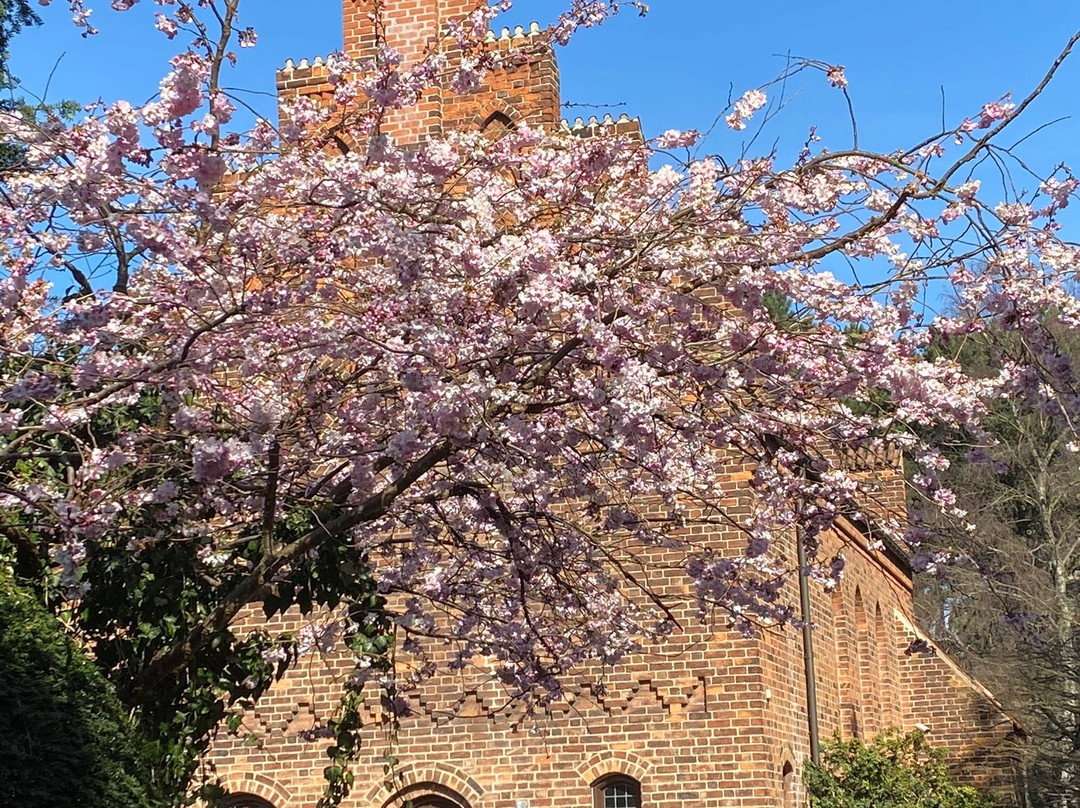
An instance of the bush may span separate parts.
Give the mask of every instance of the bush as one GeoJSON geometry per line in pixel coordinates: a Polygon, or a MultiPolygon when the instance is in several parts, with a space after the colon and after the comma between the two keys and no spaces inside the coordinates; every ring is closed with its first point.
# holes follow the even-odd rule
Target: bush
{"type": "Polygon", "coordinates": [[[43,808],[144,808],[161,805],[152,783],[152,762],[147,759],[134,727],[104,677],[32,594],[17,586],[9,572],[0,565],[0,782],[0,804],[43,808]]]}
{"type": "Polygon", "coordinates": [[[954,784],[944,763],[945,751],[930,747],[922,733],[917,731],[906,734],[891,728],[879,734],[869,745],[858,739],[846,740],[835,737],[823,745],[821,765],[809,763],[806,772],[806,783],[811,808],[990,808],[994,803],[972,787],[954,784]]]}

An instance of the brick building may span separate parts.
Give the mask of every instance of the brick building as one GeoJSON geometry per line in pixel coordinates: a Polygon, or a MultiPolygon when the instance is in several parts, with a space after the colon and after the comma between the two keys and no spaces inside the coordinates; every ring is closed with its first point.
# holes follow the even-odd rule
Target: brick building
{"type": "MultiPolygon", "coordinates": [[[[375,695],[366,707],[370,730],[347,806],[438,808],[653,808],[788,807],[802,802],[802,770],[809,753],[806,674],[802,634],[786,628],[748,639],[722,625],[700,625],[692,598],[686,597],[680,632],[611,670],[584,670],[546,715],[526,718],[507,705],[505,693],[478,670],[429,679],[412,698],[413,712],[389,738],[375,695]],[[384,765],[389,754],[398,760],[388,773],[384,765]]],[[[822,538],[827,553],[843,547],[848,560],[843,586],[831,595],[816,589],[811,598],[820,735],[869,736],[886,727],[925,728],[933,744],[949,748],[958,775],[1009,797],[1016,738],[1022,732],[987,692],[943,654],[911,655],[906,649],[922,636],[913,619],[911,570],[900,552],[867,550],[872,525],[851,521],[822,538]]],[[[312,808],[322,793],[326,742],[315,732],[332,714],[353,665],[347,655],[306,657],[243,717],[257,743],[222,734],[207,759],[241,807],[312,808]]],[[[546,127],[560,126],[559,77],[554,55],[533,27],[490,37],[489,47],[522,50],[516,65],[490,77],[483,91],[463,97],[433,88],[417,108],[396,112],[383,131],[404,144],[455,129],[511,126],[521,121],[546,127]]],[[[352,55],[364,55],[381,35],[409,61],[435,45],[442,22],[471,12],[476,0],[381,0],[381,31],[370,22],[370,0],[344,0],[345,48],[352,55]]],[[[279,94],[329,97],[325,66],[317,60],[288,65],[278,75],[279,94]]],[[[650,586],[674,599],[688,591],[679,560],[653,548],[648,559],[650,586]]],[[[903,484],[890,467],[871,464],[884,508],[902,508],[903,484]]],[[[624,118],[571,126],[580,135],[641,134],[637,121],[624,118]]],[[[731,464],[731,512],[747,506],[740,482],[750,473],[744,465],[731,464]]],[[[741,552],[739,536],[718,534],[710,539],[741,552]]],[[[295,629],[306,617],[269,625],[271,631],[295,629]]]]}

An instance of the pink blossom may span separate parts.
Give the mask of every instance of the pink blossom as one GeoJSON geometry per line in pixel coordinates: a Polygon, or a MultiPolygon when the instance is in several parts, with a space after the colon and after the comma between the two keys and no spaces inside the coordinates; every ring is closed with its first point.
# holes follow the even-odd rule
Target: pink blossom
{"type": "Polygon", "coordinates": [[[7,436],[12,434],[18,426],[24,414],[23,410],[8,411],[0,412],[0,436],[7,436]]]}
{"type": "Polygon", "coordinates": [[[1070,176],[1063,180],[1059,180],[1056,178],[1050,178],[1041,183],[1039,187],[1041,192],[1051,197],[1056,205],[1063,208],[1067,206],[1071,197],[1077,190],[1079,184],[1076,178],[1070,176]]]}
{"type": "Polygon", "coordinates": [[[668,149],[682,147],[688,147],[694,145],[700,137],[700,133],[695,130],[680,131],[672,129],[665,132],[656,138],[655,145],[657,149],[668,149]]]}
{"type": "Polygon", "coordinates": [[[200,482],[211,482],[219,480],[238,468],[251,457],[250,449],[237,439],[222,440],[215,437],[205,437],[194,442],[191,449],[193,479],[200,482]]]}
{"type": "Polygon", "coordinates": [[[173,39],[178,32],[178,26],[175,19],[161,13],[155,14],[156,22],[155,27],[160,31],[166,34],[168,39],[173,39]]]}
{"type": "MultiPolygon", "coordinates": [[[[334,57],[326,93],[283,100],[279,127],[262,120],[246,135],[228,131],[234,104],[209,86],[218,48],[180,53],[150,104],[93,105],[79,122],[36,127],[16,114],[0,114],[0,132],[26,143],[27,170],[8,174],[0,210],[0,437],[51,459],[58,441],[80,453],[78,474],[4,481],[3,507],[25,510],[73,591],[82,586],[85,561],[103,539],[132,550],[176,541],[211,575],[234,569],[231,540],[260,536],[285,513],[342,514],[333,531],[304,538],[363,550],[380,592],[402,597],[401,632],[447,627],[458,668],[484,654],[509,686],[541,700],[559,692],[559,679],[537,671],[615,660],[669,629],[664,610],[634,596],[612,559],[634,562],[653,546],[680,558],[703,618],[720,609],[743,631],[792,620],[787,542],[796,525],[823,532],[873,507],[872,482],[848,462],[866,452],[904,452],[913,491],[963,536],[967,520],[938,478],[945,462],[924,436],[979,428],[1001,398],[1077,422],[1076,378],[1042,319],[1051,311],[1064,332],[1080,328],[1080,306],[1073,292],[1080,250],[1056,233],[1052,216],[1078,188],[1064,172],[1039,185],[1048,205],[1025,193],[997,206],[968,170],[987,148],[969,134],[1005,121],[1013,109],[1005,98],[952,130],[966,149],[939,134],[916,151],[858,152],[810,140],[791,166],[777,152],[652,167],[650,146],[603,132],[588,138],[521,125],[492,139],[475,132],[444,133],[419,145],[381,136],[433,87],[474,88],[501,64],[481,41],[494,10],[481,8],[447,30],[467,58],[452,64],[443,53],[410,64],[403,53],[384,48],[364,66],[334,57]],[[997,374],[974,375],[926,350],[935,334],[982,334],[990,321],[1008,332],[1009,357],[997,374]],[[153,410],[127,433],[83,429],[91,418],[143,412],[153,410]],[[960,313],[940,318],[924,305],[946,283],[960,313]],[[746,542],[711,542],[716,519],[729,519],[746,542]],[[537,601],[547,605],[528,624],[522,611],[537,601]],[[738,511],[731,507],[733,476],[740,479],[738,511]]],[[[574,0],[548,35],[557,40],[612,16],[619,3],[574,0]]],[[[741,130],[769,100],[753,89],[734,102],[727,124],[741,130]]],[[[822,587],[836,587],[844,559],[811,556],[808,573],[822,587]]],[[[930,528],[875,513],[889,538],[919,541],[930,528]]],[[[194,2],[157,23],[167,35],[212,11],[194,2]]],[[[696,146],[698,133],[668,130],[650,145],[657,150],[696,146]]],[[[302,637],[308,651],[337,641],[339,629],[316,626],[302,637]]],[[[291,568],[267,555],[263,585],[283,580],[291,568]]],[[[935,573],[956,559],[929,555],[918,560],[935,573]]],[[[844,88],[842,67],[830,66],[829,83],[844,88]]]]}
{"type": "Polygon", "coordinates": [[[746,129],[746,122],[752,118],[755,112],[764,107],[767,101],[767,96],[762,90],[748,90],[734,105],[733,110],[725,119],[729,127],[736,130],[746,129]]]}
{"type": "Polygon", "coordinates": [[[979,123],[979,128],[988,128],[993,124],[1007,117],[1011,111],[1015,108],[1015,104],[1008,100],[1008,95],[1005,98],[999,101],[986,104],[982,107],[979,123]]]}

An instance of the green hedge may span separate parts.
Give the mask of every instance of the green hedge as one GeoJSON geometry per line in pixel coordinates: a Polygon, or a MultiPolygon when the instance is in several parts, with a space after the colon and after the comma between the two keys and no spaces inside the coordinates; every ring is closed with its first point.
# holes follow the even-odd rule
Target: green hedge
{"type": "Polygon", "coordinates": [[[806,782],[811,808],[991,808],[993,803],[973,788],[954,784],[946,767],[944,750],[931,748],[921,732],[903,733],[892,728],[881,733],[869,744],[857,739],[844,741],[836,737],[822,745],[822,764],[807,763],[806,782]]]}
{"type": "Polygon", "coordinates": [[[152,765],[142,751],[142,744],[110,686],[78,646],[68,638],[55,618],[45,611],[33,594],[18,587],[7,570],[0,564],[0,804],[30,808],[147,808],[162,805],[152,786],[152,765]]]}

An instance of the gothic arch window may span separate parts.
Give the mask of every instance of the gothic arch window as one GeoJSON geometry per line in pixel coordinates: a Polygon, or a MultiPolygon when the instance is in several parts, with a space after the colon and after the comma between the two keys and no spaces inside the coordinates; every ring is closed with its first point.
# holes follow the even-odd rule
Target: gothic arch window
{"type": "Polygon", "coordinates": [[[863,680],[862,703],[863,718],[866,731],[873,735],[882,729],[882,672],[879,664],[880,660],[879,637],[877,633],[877,625],[873,620],[868,606],[864,605],[857,611],[856,618],[859,622],[859,634],[860,662],[863,680]]]}
{"type": "Polygon", "coordinates": [[[480,127],[480,131],[487,136],[492,137],[497,139],[509,131],[513,128],[513,124],[508,115],[498,111],[494,111],[483,122],[480,127]]]}
{"type": "Polygon", "coordinates": [[[594,808],[642,808],[641,791],[640,782],[626,775],[617,774],[604,777],[594,783],[593,787],[594,801],[594,808]]]}

